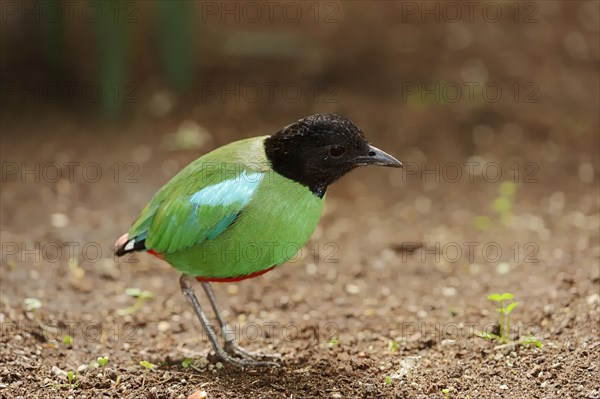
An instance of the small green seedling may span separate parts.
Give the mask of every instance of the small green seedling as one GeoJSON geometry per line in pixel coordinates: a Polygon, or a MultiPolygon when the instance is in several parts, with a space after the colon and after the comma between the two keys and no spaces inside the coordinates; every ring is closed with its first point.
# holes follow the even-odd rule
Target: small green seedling
{"type": "Polygon", "coordinates": [[[338,346],[339,346],[339,341],[337,337],[333,337],[328,341],[328,345],[330,348],[334,348],[338,346]]]}
{"type": "Polygon", "coordinates": [[[190,358],[184,358],[181,364],[183,368],[187,369],[188,368],[192,366],[194,362],[194,359],[190,358]]]}
{"type": "Polygon", "coordinates": [[[532,335],[527,335],[522,338],[519,342],[521,345],[526,346],[533,345],[536,347],[541,349],[543,346],[542,342],[539,339],[532,335]]]}
{"type": "Polygon", "coordinates": [[[108,356],[103,356],[105,357],[98,357],[97,360],[98,365],[102,368],[102,372],[104,376],[106,367],[109,362],[109,360],[108,356]]]}
{"type": "Polygon", "coordinates": [[[144,366],[144,372],[142,384],[142,389],[144,388],[146,377],[148,372],[152,370],[157,366],[145,360],[139,363],[143,368],[144,366]]]}
{"type": "Polygon", "coordinates": [[[480,215],[476,217],[475,216],[474,223],[476,229],[481,231],[485,231],[489,230],[492,226],[492,222],[490,218],[484,215],[480,215]]]}
{"type": "Polygon", "coordinates": [[[388,351],[391,352],[397,352],[399,349],[399,344],[397,341],[393,340],[389,340],[388,343],[388,351]]]}
{"type": "Polygon", "coordinates": [[[74,371],[68,371],[67,374],[67,379],[68,383],[66,384],[50,384],[46,386],[50,386],[54,388],[77,388],[79,384],[78,379],[77,373],[74,371]]]}
{"type": "MultiPolygon", "coordinates": [[[[499,306],[496,310],[499,315],[499,333],[498,335],[491,333],[477,330],[476,335],[487,340],[491,340],[499,342],[502,344],[507,344],[515,342],[510,338],[510,316],[512,312],[519,304],[519,302],[508,302],[514,298],[514,294],[510,293],[506,293],[500,294],[497,293],[488,295],[488,299],[499,304],[499,306]]],[[[542,348],[542,344],[535,336],[527,335],[517,342],[525,347],[532,344],[539,348],[542,348]]]]}
{"type": "Polygon", "coordinates": [[[42,301],[36,298],[26,298],[23,302],[26,311],[31,312],[41,309],[42,305],[42,301]]]}
{"type": "Polygon", "coordinates": [[[500,328],[499,333],[499,337],[501,342],[506,343],[510,341],[510,313],[520,304],[517,302],[512,302],[505,304],[505,302],[513,299],[514,295],[511,293],[506,293],[502,294],[492,294],[488,296],[489,300],[499,303],[499,308],[495,309],[499,314],[499,324],[500,328]]]}
{"type": "Polygon", "coordinates": [[[85,270],[79,266],[79,263],[77,258],[73,258],[68,261],[68,264],[70,276],[77,280],[82,279],[85,275],[85,270]]]}
{"type": "Polygon", "coordinates": [[[390,376],[386,376],[384,381],[385,385],[390,386],[391,384],[392,386],[393,380],[390,376]]]}
{"type": "Polygon", "coordinates": [[[499,195],[494,201],[492,207],[495,212],[499,214],[499,220],[502,225],[507,226],[509,225],[512,217],[512,209],[513,211],[515,197],[517,185],[512,181],[505,181],[500,184],[499,191],[499,195]]]}
{"type": "Polygon", "coordinates": [[[42,307],[42,301],[37,298],[26,298],[23,302],[23,306],[28,313],[31,313],[31,315],[26,315],[28,318],[33,317],[33,321],[37,322],[42,330],[44,330],[48,335],[58,336],[60,333],[59,328],[45,324],[42,319],[40,310],[42,307]]]}
{"type": "Polygon", "coordinates": [[[68,346],[72,346],[73,342],[73,337],[69,335],[65,335],[62,340],[63,344],[64,344],[68,346]]]}
{"type": "Polygon", "coordinates": [[[441,390],[444,395],[445,398],[448,399],[449,399],[450,396],[449,395],[450,389],[449,388],[445,388],[441,390]]]}
{"type": "Polygon", "coordinates": [[[131,306],[127,308],[117,310],[117,314],[121,316],[132,314],[138,311],[143,305],[145,301],[153,298],[154,294],[150,291],[142,290],[138,288],[129,288],[124,291],[129,296],[137,298],[136,302],[131,306]]]}
{"type": "Polygon", "coordinates": [[[490,294],[488,297],[489,300],[499,303],[499,308],[495,309],[499,314],[499,333],[498,335],[486,332],[477,332],[477,335],[485,339],[498,341],[504,344],[510,342],[510,313],[518,306],[518,302],[512,302],[506,305],[505,302],[514,298],[514,294],[510,293],[499,294],[490,294]]]}
{"type": "Polygon", "coordinates": [[[70,387],[76,386],[77,380],[77,375],[74,371],[70,371],[67,373],[67,377],[69,384],[70,387]]]}
{"type": "MultiPolygon", "coordinates": [[[[493,201],[491,207],[494,212],[498,215],[498,221],[501,226],[509,226],[512,217],[517,187],[516,183],[512,181],[505,181],[499,184],[499,195],[493,201]]],[[[474,219],[474,225],[477,230],[483,231],[487,231],[493,226],[493,222],[491,218],[481,214],[474,219]]]]}

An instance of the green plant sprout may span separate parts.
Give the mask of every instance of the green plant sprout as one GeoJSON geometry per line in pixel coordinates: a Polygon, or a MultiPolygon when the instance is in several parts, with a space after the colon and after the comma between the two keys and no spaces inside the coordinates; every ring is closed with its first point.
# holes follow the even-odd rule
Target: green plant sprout
{"type": "Polygon", "coordinates": [[[521,345],[526,346],[533,345],[540,349],[544,346],[543,345],[539,339],[532,335],[525,335],[519,342],[521,345]]]}
{"type": "Polygon", "coordinates": [[[337,337],[332,337],[328,342],[328,346],[331,348],[333,348],[339,346],[339,341],[337,337]]]}
{"type": "Polygon", "coordinates": [[[11,272],[15,269],[16,265],[16,262],[12,259],[7,259],[6,263],[10,272],[11,272]]]}
{"type": "Polygon", "coordinates": [[[98,365],[102,368],[102,372],[104,376],[105,374],[106,365],[109,363],[109,359],[108,356],[103,356],[105,357],[98,357],[97,360],[98,365]]]}
{"type": "Polygon", "coordinates": [[[441,390],[444,395],[445,398],[448,399],[449,399],[450,396],[449,395],[450,389],[449,388],[445,388],[441,390]]]}
{"type": "MultiPolygon", "coordinates": [[[[505,227],[509,225],[512,217],[512,209],[513,211],[517,185],[512,181],[504,181],[499,186],[499,195],[494,200],[491,207],[494,212],[498,214],[498,222],[505,227]]],[[[477,230],[486,231],[490,229],[493,225],[493,220],[488,216],[480,215],[474,218],[474,225],[477,230]]]]}
{"type": "Polygon", "coordinates": [[[389,385],[388,386],[392,385],[393,381],[391,377],[390,376],[386,376],[384,381],[385,385],[389,385]]]}
{"type": "Polygon", "coordinates": [[[25,298],[23,302],[24,307],[26,311],[30,312],[34,312],[42,308],[42,301],[36,298],[25,298]]]}
{"type": "Polygon", "coordinates": [[[68,261],[69,272],[71,276],[75,279],[80,279],[84,277],[85,275],[85,270],[79,266],[79,263],[77,258],[73,258],[68,261]]]}
{"type": "Polygon", "coordinates": [[[489,300],[493,301],[498,302],[500,307],[495,310],[499,313],[499,326],[500,324],[499,336],[500,340],[504,343],[510,342],[510,313],[520,304],[517,302],[512,302],[505,305],[505,302],[510,300],[514,298],[514,295],[511,293],[505,293],[503,294],[492,294],[488,296],[489,300]]]}
{"type": "Polygon", "coordinates": [[[157,366],[147,361],[144,360],[139,363],[143,368],[144,366],[144,373],[143,377],[142,384],[141,388],[143,389],[145,385],[145,382],[147,374],[150,370],[152,370],[157,366]]]}
{"type": "MultiPolygon", "coordinates": [[[[51,326],[47,325],[42,321],[40,309],[42,308],[42,301],[37,298],[26,298],[23,302],[23,306],[27,312],[32,314],[33,318],[33,321],[37,322],[41,328],[43,330],[51,335],[56,336],[60,333],[58,328],[51,326]]],[[[31,316],[27,315],[28,319],[31,316]]],[[[63,340],[64,343],[64,337],[63,340]]]]}
{"type": "Polygon", "coordinates": [[[73,337],[69,335],[65,335],[62,340],[63,344],[64,344],[68,346],[72,346],[73,342],[73,337]]]}
{"type": "Polygon", "coordinates": [[[184,358],[181,364],[183,368],[187,369],[188,368],[192,366],[194,362],[194,359],[190,358],[184,358]]]}
{"type": "Polygon", "coordinates": [[[69,388],[71,389],[78,388],[79,384],[78,379],[77,372],[70,370],[72,371],[68,371],[66,376],[67,378],[68,383],[66,384],[53,384],[45,385],[55,388],[69,388]]]}
{"type": "Polygon", "coordinates": [[[142,290],[138,288],[127,288],[125,291],[126,295],[137,298],[136,302],[131,306],[127,308],[119,309],[117,310],[117,314],[121,316],[129,315],[134,313],[138,311],[143,305],[145,301],[153,298],[154,294],[150,291],[142,290]]]}
{"type": "Polygon", "coordinates": [[[70,370],[67,374],[67,378],[69,383],[69,386],[73,387],[73,384],[77,382],[77,375],[75,372],[71,371],[70,370]]]}
{"type": "Polygon", "coordinates": [[[389,340],[388,343],[388,351],[391,352],[397,352],[399,349],[399,344],[397,341],[393,340],[389,340]]]}
{"type": "MultiPolygon", "coordinates": [[[[510,316],[512,312],[519,304],[519,302],[507,302],[514,298],[514,294],[510,293],[505,293],[501,294],[495,293],[490,295],[486,298],[499,304],[499,306],[496,310],[499,315],[499,335],[482,331],[476,331],[475,335],[488,340],[500,342],[502,344],[510,344],[515,342],[510,337],[510,316]]],[[[523,346],[534,345],[539,348],[542,348],[542,344],[536,337],[529,335],[522,338],[517,342],[523,346]]]]}

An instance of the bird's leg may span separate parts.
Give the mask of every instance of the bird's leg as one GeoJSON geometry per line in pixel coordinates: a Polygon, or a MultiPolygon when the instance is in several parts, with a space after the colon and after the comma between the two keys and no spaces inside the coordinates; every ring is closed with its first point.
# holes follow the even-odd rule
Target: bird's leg
{"type": "Polygon", "coordinates": [[[227,353],[223,348],[219,342],[216,334],[202,308],[196,296],[189,277],[183,273],[180,279],[180,284],[182,292],[184,295],[192,305],[195,313],[206,332],[216,354],[221,361],[237,365],[241,367],[250,366],[278,366],[278,363],[268,362],[262,362],[236,358],[227,353]]]}
{"type": "Polygon", "coordinates": [[[200,282],[211,304],[213,310],[216,316],[220,326],[224,343],[224,348],[227,353],[231,355],[237,354],[242,357],[254,359],[262,357],[273,358],[280,358],[281,356],[277,354],[263,354],[259,352],[255,352],[249,351],[239,346],[235,340],[235,335],[233,331],[222,316],[217,300],[211,285],[207,282],[200,282]]]}

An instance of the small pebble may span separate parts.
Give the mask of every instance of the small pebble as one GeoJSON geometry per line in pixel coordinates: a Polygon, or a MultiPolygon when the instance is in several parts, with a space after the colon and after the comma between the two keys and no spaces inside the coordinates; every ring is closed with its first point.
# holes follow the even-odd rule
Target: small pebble
{"type": "Polygon", "coordinates": [[[231,284],[227,286],[227,293],[230,295],[236,295],[239,291],[239,290],[238,286],[234,284],[231,284]]]}
{"type": "Polygon", "coordinates": [[[53,374],[60,377],[65,377],[67,376],[67,372],[66,372],[63,370],[62,370],[56,366],[52,366],[52,368],[51,369],[53,374]]]}
{"type": "Polygon", "coordinates": [[[169,323],[166,321],[161,321],[157,324],[157,328],[159,332],[164,332],[168,331],[171,327],[169,323]]]}
{"type": "Polygon", "coordinates": [[[496,267],[496,273],[499,274],[504,275],[509,273],[511,268],[509,263],[505,262],[500,262],[496,267]]]}
{"type": "Polygon", "coordinates": [[[50,216],[51,225],[57,228],[61,228],[65,227],[69,224],[69,220],[68,216],[62,213],[52,213],[50,216]]]}
{"type": "Polygon", "coordinates": [[[595,293],[590,295],[586,298],[586,302],[589,306],[590,305],[600,304],[600,295],[597,293],[595,293]]]}
{"type": "Polygon", "coordinates": [[[356,294],[360,293],[360,288],[358,285],[352,284],[347,284],[345,288],[346,292],[349,294],[356,294]]]}

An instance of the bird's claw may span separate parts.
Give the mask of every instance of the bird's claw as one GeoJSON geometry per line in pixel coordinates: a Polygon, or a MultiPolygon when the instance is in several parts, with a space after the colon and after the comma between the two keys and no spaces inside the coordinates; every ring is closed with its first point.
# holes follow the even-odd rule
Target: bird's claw
{"type": "Polygon", "coordinates": [[[267,361],[260,361],[252,359],[246,358],[240,358],[232,356],[226,353],[221,353],[217,355],[221,362],[235,365],[242,368],[247,367],[280,367],[279,363],[267,361]]]}
{"type": "Polygon", "coordinates": [[[239,346],[233,341],[227,341],[224,346],[224,353],[218,354],[222,361],[238,365],[244,367],[250,366],[265,367],[279,367],[281,364],[271,361],[260,361],[256,359],[262,358],[281,359],[281,355],[277,354],[265,354],[258,352],[249,351],[239,346]]]}

